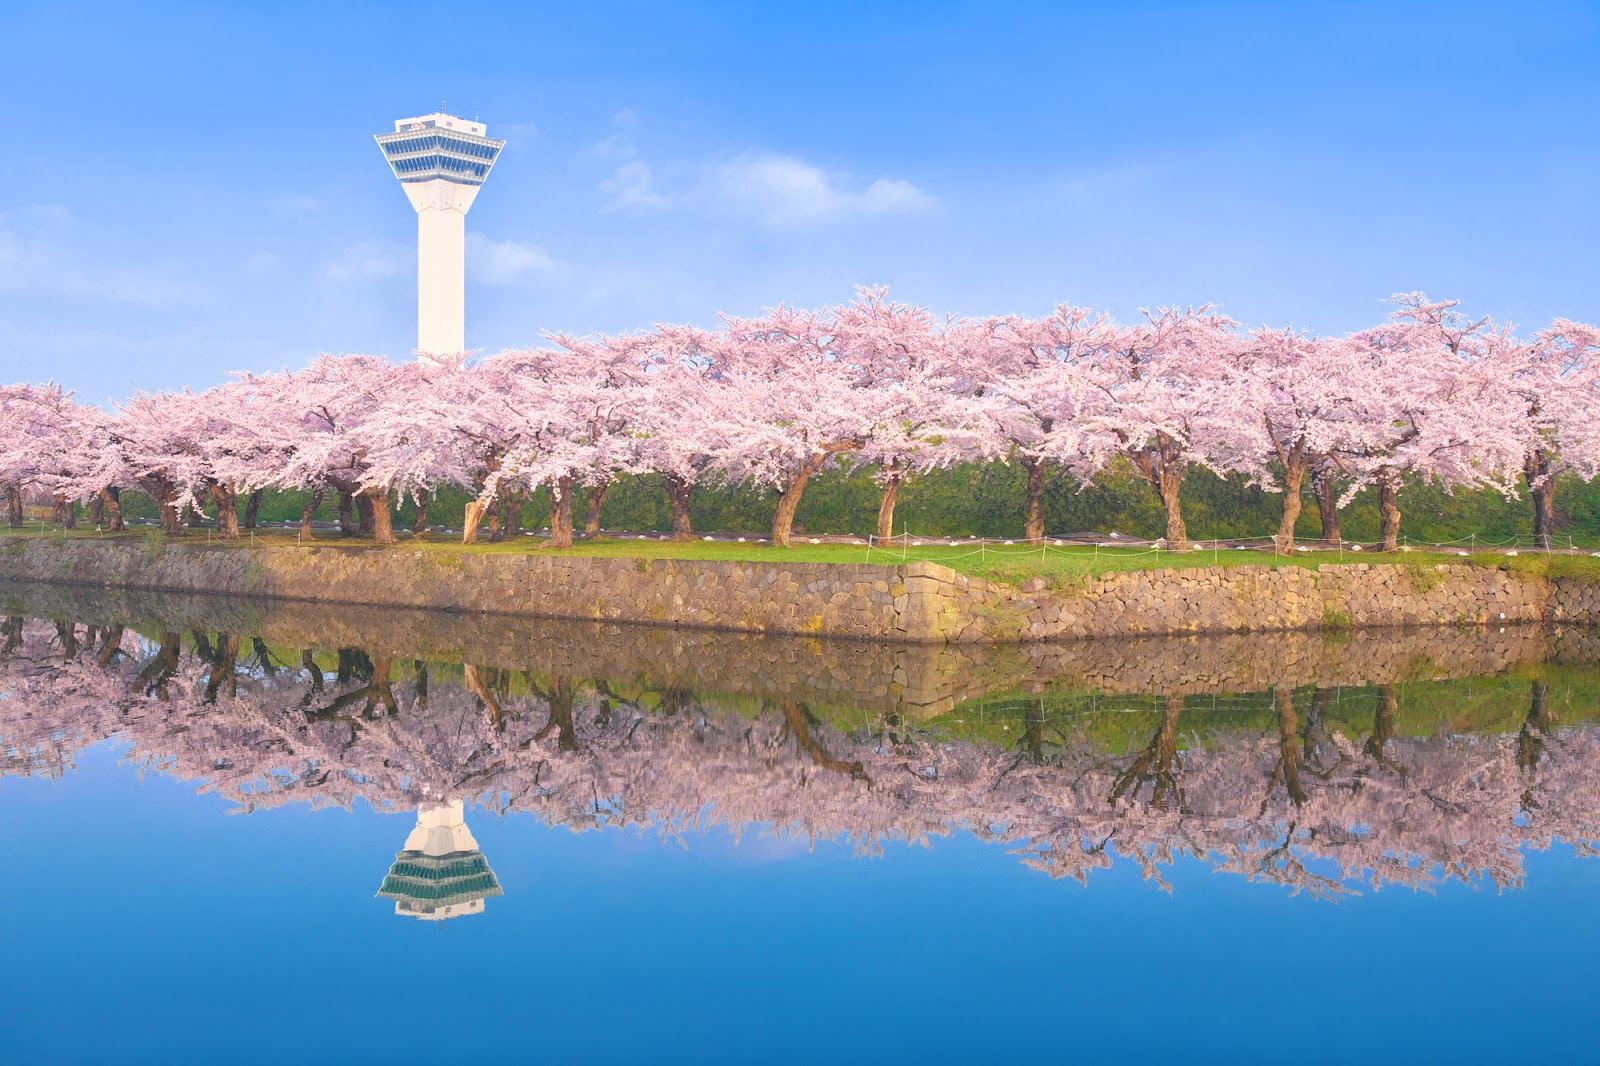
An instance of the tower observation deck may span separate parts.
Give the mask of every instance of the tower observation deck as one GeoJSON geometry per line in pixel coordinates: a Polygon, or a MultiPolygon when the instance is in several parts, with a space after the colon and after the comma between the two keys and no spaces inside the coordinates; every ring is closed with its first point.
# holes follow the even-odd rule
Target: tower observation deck
{"type": "Polygon", "coordinates": [[[417,821],[376,895],[395,901],[396,915],[441,921],[484,911],[484,900],[502,895],[502,888],[464,820],[464,802],[458,800],[418,808],[417,821]]]}
{"type": "Polygon", "coordinates": [[[376,135],[376,141],[418,215],[418,351],[424,354],[452,354],[464,350],[464,219],[505,142],[488,137],[483,123],[440,112],[395,121],[395,132],[376,135]]]}

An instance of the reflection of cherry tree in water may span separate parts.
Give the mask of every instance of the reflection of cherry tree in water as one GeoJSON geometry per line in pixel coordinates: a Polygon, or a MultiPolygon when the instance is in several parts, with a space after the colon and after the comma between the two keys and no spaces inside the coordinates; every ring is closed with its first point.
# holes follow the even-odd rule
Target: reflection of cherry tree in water
{"type": "Polygon", "coordinates": [[[1397,732],[1398,689],[1362,690],[1375,704],[1370,735],[1349,737],[1329,725],[1334,689],[1271,692],[1275,729],[1204,729],[1204,715],[1187,720],[1183,696],[1164,696],[1148,739],[1121,755],[1063,729],[1037,700],[1022,712],[1022,737],[1014,747],[944,737],[891,716],[842,732],[802,700],[765,696],[754,705],[636,679],[600,681],[469,664],[454,669],[346,647],[330,659],[309,649],[285,654],[228,633],[160,631],[148,641],[120,628],[9,620],[0,627],[0,731],[6,773],[55,776],[68,772],[73,751],[115,734],[130,741],[135,762],[204,783],[249,811],[296,803],[348,806],[362,798],[382,810],[430,809],[465,797],[498,812],[523,812],[576,831],[622,827],[674,836],[713,826],[848,843],[863,854],[960,830],[1007,845],[1030,867],[1081,880],[1122,856],[1160,884],[1169,865],[1186,856],[1250,878],[1333,899],[1360,884],[1424,886],[1451,879],[1520,885],[1523,847],[1547,847],[1557,835],[1584,846],[1598,837],[1600,730],[1556,727],[1545,682],[1535,682],[1525,724],[1517,735],[1408,737],[1397,732]]]}
{"type": "Polygon", "coordinates": [[[1183,794],[1179,782],[1180,771],[1178,726],[1184,703],[1183,696],[1168,695],[1165,700],[1161,726],[1149,742],[1123,771],[1116,775],[1110,799],[1114,803],[1120,801],[1139,802],[1143,789],[1148,785],[1149,791],[1145,804],[1156,810],[1183,809],[1183,794]]]}

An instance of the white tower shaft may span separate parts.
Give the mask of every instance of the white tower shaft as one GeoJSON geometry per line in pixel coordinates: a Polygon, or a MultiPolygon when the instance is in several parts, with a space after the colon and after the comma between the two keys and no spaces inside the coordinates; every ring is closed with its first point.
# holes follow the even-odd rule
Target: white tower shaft
{"type": "Polygon", "coordinates": [[[376,135],[376,140],[418,216],[418,351],[424,355],[448,356],[465,350],[464,307],[465,217],[505,142],[488,137],[482,123],[441,112],[395,121],[395,132],[376,135]]]}
{"type": "Polygon", "coordinates": [[[438,179],[402,186],[418,215],[418,351],[443,355],[465,350],[464,311],[465,217],[480,187],[438,179]]]}

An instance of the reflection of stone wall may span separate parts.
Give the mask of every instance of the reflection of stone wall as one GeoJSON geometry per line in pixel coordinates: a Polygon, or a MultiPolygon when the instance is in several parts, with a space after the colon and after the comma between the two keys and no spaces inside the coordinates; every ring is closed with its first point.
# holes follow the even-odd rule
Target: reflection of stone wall
{"type": "Polygon", "coordinates": [[[276,650],[358,648],[375,657],[455,663],[595,680],[872,711],[893,711],[918,719],[943,714],[959,702],[1005,691],[1040,691],[1047,687],[1158,695],[1253,692],[1306,685],[1351,686],[1496,674],[1518,666],[1550,661],[1590,664],[1600,660],[1600,633],[1587,627],[1424,627],[1358,630],[1337,634],[1290,632],[998,644],[941,644],[839,640],[388,608],[380,608],[33,584],[0,588],[0,615],[69,619],[90,625],[131,625],[148,634],[203,632],[258,636],[276,650]]]}
{"type": "Polygon", "coordinates": [[[1037,578],[1018,587],[982,581],[927,562],[897,566],[606,559],[518,553],[484,554],[329,546],[263,549],[156,541],[132,536],[94,540],[14,539],[0,545],[0,578],[351,604],[361,604],[903,641],[964,643],[1168,634],[1303,630],[1331,626],[1399,626],[1561,621],[1589,623],[1600,617],[1600,585],[1569,579],[1553,580],[1477,566],[1328,565],[1315,572],[1301,567],[1239,566],[1117,573],[1055,589],[1037,578]]]}

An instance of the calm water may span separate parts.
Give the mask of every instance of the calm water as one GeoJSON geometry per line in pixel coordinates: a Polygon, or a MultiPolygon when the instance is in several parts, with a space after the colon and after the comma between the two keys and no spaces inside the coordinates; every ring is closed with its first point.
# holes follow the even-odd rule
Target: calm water
{"type": "Polygon", "coordinates": [[[0,836],[7,964],[0,971],[0,1059],[24,1061],[906,1061],[1570,1061],[1594,1059],[1600,913],[1600,634],[1526,629],[1090,643],[1046,648],[919,648],[38,589],[0,590],[0,836]]]}

